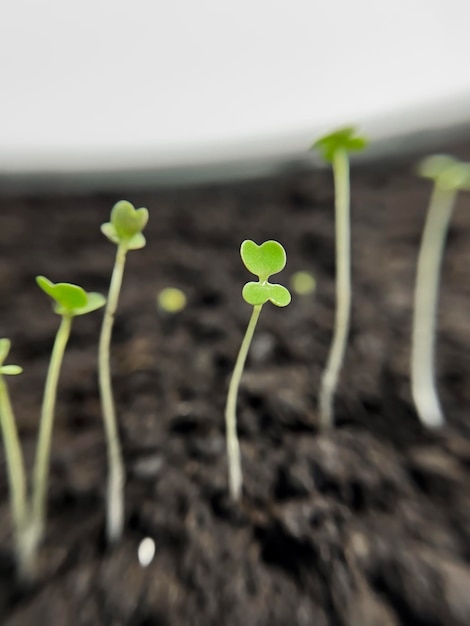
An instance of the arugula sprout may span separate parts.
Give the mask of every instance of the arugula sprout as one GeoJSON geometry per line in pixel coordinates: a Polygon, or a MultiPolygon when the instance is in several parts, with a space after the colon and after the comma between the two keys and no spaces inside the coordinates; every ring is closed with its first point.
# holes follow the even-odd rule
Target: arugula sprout
{"type": "Polygon", "coordinates": [[[334,412],[333,405],[340,372],[343,362],[349,330],[351,303],[351,271],[350,248],[350,185],[348,152],[363,150],[367,145],[367,141],[363,136],[358,135],[354,127],[347,127],[336,131],[321,138],[314,143],[313,148],[319,150],[325,160],[332,164],[335,188],[335,220],[336,242],[336,307],[334,335],[329,354],[327,364],[322,377],[319,398],[319,405],[320,423],[323,428],[331,427],[334,422],[334,412]]]}
{"type": "Polygon", "coordinates": [[[240,253],[243,262],[249,271],[258,276],[258,281],[249,282],[243,287],[242,296],[247,303],[253,306],[253,311],[239,351],[234,370],[230,381],[225,412],[226,434],[229,486],[230,497],[236,501],[240,498],[242,487],[242,474],[239,442],[237,432],[236,410],[238,391],[246,359],[260,313],[264,304],[269,301],[279,307],[286,307],[291,302],[291,295],[287,288],[278,284],[269,283],[270,276],[279,272],[286,266],[286,254],[282,245],[275,241],[266,241],[261,246],[250,240],[245,240],[241,245],[240,253]]]}
{"type": "Polygon", "coordinates": [[[437,155],[424,159],[419,165],[418,174],[435,182],[424,227],[418,259],[414,303],[411,364],[411,377],[412,395],[419,418],[424,425],[432,428],[442,426],[445,421],[435,384],[434,360],[439,279],[446,236],[451,218],[456,197],[458,190],[470,190],[470,164],[461,162],[454,158],[446,155],[437,155]]]}
{"type": "Polygon", "coordinates": [[[106,300],[104,296],[93,292],[89,293],[77,285],[66,283],[59,283],[55,284],[43,276],[37,276],[36,281],[41,290],[53,300],[53,311],[61,317],[61,322],[55,339],[47,375],[41,413],[36,456],[33,471],[31,514],[31,534],[33,543],[37,546],[41,541],[45,530],[46,514],[46,500],[48,480],[51,442],[59,376],[63,358],[70,334],[73,318],[96,310],[104,306],[106,300]]]}
{"type": "Polygon", "coordinates": [[[118,541],[122,536],[124,521],[124,489],[125,473],[113,397],[110,367],[110,347],[113,323],[122,283],[127,251],[143,248],[147,241],[142,233],[148,221],[148,210],[144,208],[135,209],[129,201],[121,200],[112,209],[109,222],[102,224],[101,230],[106,237],[117,246],[117,250],[99,342],[99,383],[103,416],[107,443],[108,465],[108,475],[106,521],[106,534],[109,544],[118,541]]]}

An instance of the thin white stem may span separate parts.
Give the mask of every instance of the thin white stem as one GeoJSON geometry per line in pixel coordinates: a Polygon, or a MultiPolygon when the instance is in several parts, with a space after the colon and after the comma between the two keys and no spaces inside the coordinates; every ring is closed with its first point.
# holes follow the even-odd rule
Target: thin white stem
{"type": "Polygon", "coordinates": [[[418,260],[414,304],[414,312],[412,336],[411,373],[412,394],[418,415],[423,424],[429,427],[438,427],[444,424],[444,418],[436,388],[434,368],[434,361],[437,309],[440,271],[445,240],[453,209],[456,194],[455,190],[443,189],[436,184],[434,188],[423,232],[418,260]]]}
{"type": "Polygon", "coordinates": [[[225,412],[227,454],[228,464],[229,492],[231,497],[235,502],[239,499],[242,488],[242,475],[239,440],[238,442],[236,411],[238,390],[248,352],[259,316],[263,305],[257,305],[253,307],[253,311],[244,337],[238,354],[235,366],[230,382],[225,412]]]}
{"type": "Polygon", "coordinates": [[[326,367],[322,377],[319,401],[320,425],[324,428],[332,427],[334,420],[334,412],[333,405],[340,372],[343,363],[349,329],[351,302],[350,222],[350,204],[349,163],[346,151],[338,149],[332,161],[335,187],[335,221],[336,243],[336,306],[334,335],[326,367]]]}
{"type": "Polygon", "coordinates": [[[38,545],[41,541],[44,533],[46,516],[48,479],[50,459],[50,453],[58,380],[65,350],[70,334],[72,317],[68,315],[63,315],[56,335],[47,375],[43,400],[33,477],[32,507],[31,514],[31,531],[34,543],[38,545]]]}
{"type": "Polygon", "coordinates": [[[106,532],[107,540],[111,544],[119,540],[122,536],[124,523],[124,485],[125,475],[112,389],[110,365],[110,347],[113,324],[123,278],[127,247],[120,244],[117,249],[116,257],[109,290],[99,342],[99,381],[102,409],[107,443],[108,469],[107,499],[106,508],[106,532]]]}
{"type": "Polygon", "coordinates": [[[27,485],[24,461],[13,411],[10,400],[7,385],[0,374],[0,421],[4,442],[7,472],[9,485],[10,503],[12,515],[13,529],[15,540],[17,566],[20,579],[28,578],[32,574],[26,535],[27,531],[28,515],[27,485]]]}

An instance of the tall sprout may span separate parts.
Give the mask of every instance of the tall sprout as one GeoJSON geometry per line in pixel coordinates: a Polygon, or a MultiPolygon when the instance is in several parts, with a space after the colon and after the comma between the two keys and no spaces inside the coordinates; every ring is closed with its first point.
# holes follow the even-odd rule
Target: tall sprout
{"type": "Polygon", "coordinates": [[[323,158],[332,165],[335,189],[336,278],[336,308],[334,334],[326,367],[323,373],[319,397],[319,407],[320,423],[323,428],[331,427],[334,422],[334,400],[340,372],[344,359],[350,323],[351,297],[350,211],[349,152],[360,151],[364,149],[367,144],[366,138],[357,135],[355,128],[343,128],[321,138],[314,143],[313,148],[319,150],[323,158]]]}
{"type": "Polygon", "coordinates": [[[118,541],[122,536],[124,521],[124,489],[125,473],[112,390],[110,363],[110,347],[114,317],[117,307],[123,276],[127,252],[145,247],[146,241],[142,232],[148,221],[148,210],[144,208],[135,209],[131,203],[123,200],[117,203],[112,209],[109,222],[103,224],[100,229],[108,239],[117,246],[117,250],[99,342],[99,383],[103,416],[107,443],[108,473],[106,516],[106,534],[109,544],[118,541]]]}
{"type": "Polygon", "coordinates": [[[456,196],[459,190],[470,190],[470,164],[464,164],[449,156],[437,155],[423,160],[418,167],[420,175],[433,181],[434,186],[424,227],[418,259],[414,300],[411,359],[411,379],[412,395],[419,418],[424,425],[433,428],[442,426],[445,421],[435,382],[434,360],[439,279],[446,237],[452,214],[456,196]]]}

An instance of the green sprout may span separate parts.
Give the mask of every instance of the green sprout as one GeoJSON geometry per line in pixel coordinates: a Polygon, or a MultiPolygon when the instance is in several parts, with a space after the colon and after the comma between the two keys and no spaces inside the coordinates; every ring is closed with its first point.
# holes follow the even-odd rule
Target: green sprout
{"type": "Polygon", "coordinates": [[[32,498],[30,527],[32,539],[35,546],[41,542],[44,533],[46,516],[46,499],[48,480],[50,452],[57,389],[59,376],[65,350],[70,334],[73,318],[92,312],[104,306],[106,297],[98,293],[91,293],[87,292],[79,286],[67,283],[53,283],[44,276],[37,276],[36,281],[41,290],[45,292],[53,301],[53,309],[62,319],[55,339],[47,375],[42,406],[36,456],[33,471],[32,498]]]}
{"type": "Polygon", "coordinates": [[[187,297],[183,291],[175,287],[167,287],[160,291],[157,297],[157,305],[159,309],[168,314],[175,314],[181,312],[186,307],[187,301],[187,297]]]}
{"type": "Polygon", "coordinates": [[[312,294],[316,288],[316,281],[314,276],[311,272],[305,271],[298,271],[293,274],[290,278],[290,284],[292,291],[298,295],[305,296],[312,294]]]}
{"type": "Polygon", "coordinates": [[[4,380],[4,376],[21,374],[22,368],[16,365],[3,365],[10,350],[11,342],[4,337],[0,341],[0,424],[4,443],[11,507],[17,566],[20,578],[26,578],[30,569],[28,557],[30,552],[28,548],[28,499],[26,475],[23,456],[14,415],[9,396],[7,385],[4,380]]]}
{"type": "Polygon", "coordinates": [[[268,279],[272,275],[280,272],[286,266],[286,254],[282,245],[275,241],[267,241],[259,246],[251,240],[245,240],[241,245],[240,253],[243,262],[249,271],[258,276],[258,282],[249,282],[243,287],[242,296],[247,303],[253,306],[253,311],[239,351],[235,366],[230,382],[225,412],[229,486],[230,497],[237,502],[240,496],[242,488],[242,475],[239,443],[237,433],[236,410],[238,390],[248,352],[262,307],[266,302],[271,301],[275,306],[286,307],[291,302],[291,294],[285,286],[270,283],[268,279]]]}
{"type": "Polygon", "coordinates": [[[130,202],[124,200],[117,203],[112,209],[109,222],[102,224],[101,229],[104,235],[113,243],[117,245],[117,250],[99,342],[99,381],[102,409],[106,435],[109,473],[107,491],[106,533],[109,544],[121,539],[124,523],[124,488],[125,474],[112,390],[110,366],[110,346],[114,316],[116,312],[123,276],[127,251],[143,248],[147,242],[142,232],[148,221],[148,210],[144,208],[135,209],[130,202]]]}
{"type": "Polygon", "coordinates": [[[314,143],[313,148],[319,150],[325,160],[332,164],[335,188],[335,220],[336,242],[336,302],[335,329],[326,367],[322,377],[319,401],[320,424],[324,428],[332,426],[334,421],[333,403],[341,368],[343,363],[349,329],[351,304],[351,272],[350,249],[350,195],[349,162],[348,153],[363,150],[367,145],[367,139],[357,134],[355,128],[349,127],[338,130],[321,138],[314,143]]]}
{"type": "Polygon", "coordinates": [[[434,181],[434,185],[422,237],[417,266],[412,337],[411,372],[412,395],[419,418],[427,427],[438,427],[444,424],[444,418],[435,383],[434,360],[437,308],[440,270],[446,236],[451,218],[456,197],[458,190],[470,190],[470,164],[460,162],[449,156],[437,155],[424,159],[419,166],[419,175],[434,181]]]}

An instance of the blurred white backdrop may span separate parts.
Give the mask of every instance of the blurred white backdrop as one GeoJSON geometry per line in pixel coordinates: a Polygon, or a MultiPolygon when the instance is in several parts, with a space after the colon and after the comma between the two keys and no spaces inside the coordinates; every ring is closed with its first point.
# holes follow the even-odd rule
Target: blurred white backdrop
{"type": "Polygon", "coordinates": [[[470,0],[173,0],[167,3],[160,0],[2,0],[0,10],[0,172],[46,172],[153,167],[229,160],[244,157],[288,156],[305,150],[317,134],[343,124],[357,123],[375,137],[470,119],[470,0]]]}

